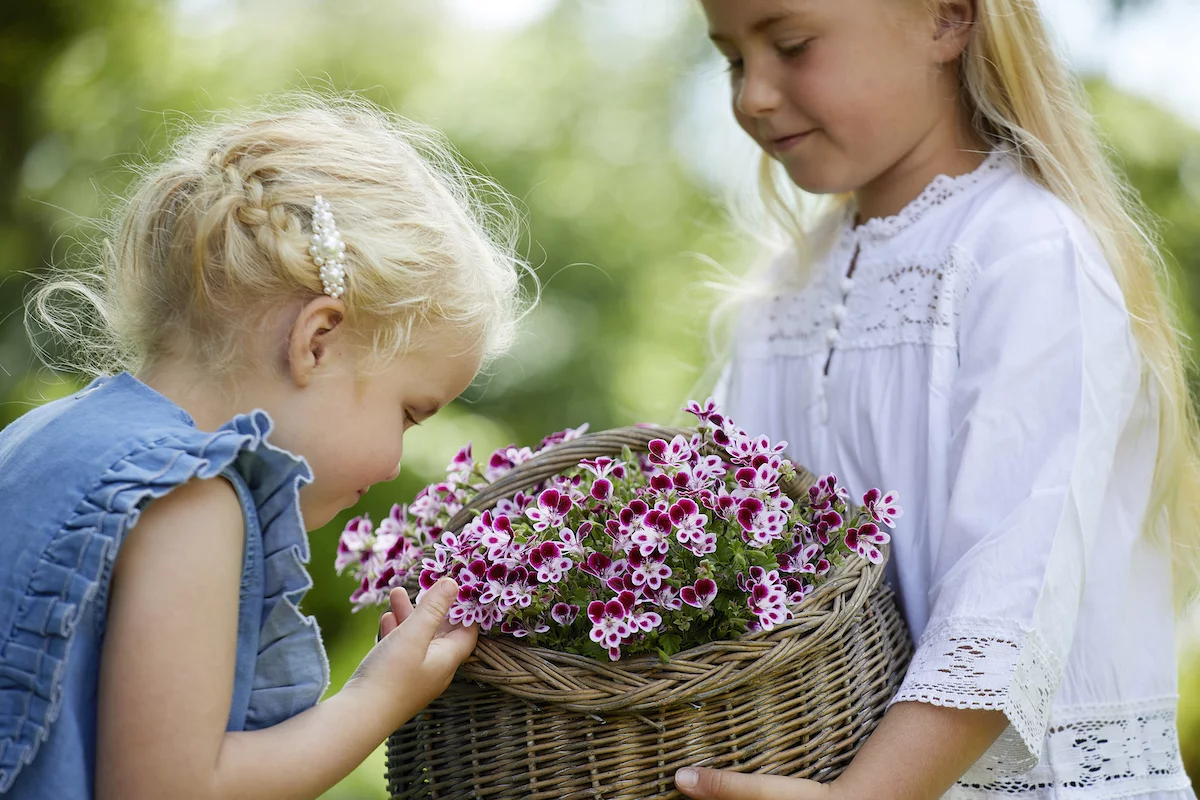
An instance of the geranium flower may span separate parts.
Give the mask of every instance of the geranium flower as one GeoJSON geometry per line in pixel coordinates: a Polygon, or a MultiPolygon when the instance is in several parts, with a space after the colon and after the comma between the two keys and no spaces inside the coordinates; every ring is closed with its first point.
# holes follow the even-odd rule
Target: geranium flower
{"type": "Polygon", "coordinates": [[[842,516],[836,510],[830,509],[821,513],[811,531],[813,536],[823,547],[828,546],[832,538],[832,534],[839,530],[845,522],[842,516]]]}
{"type": "Polygon", "coordinates": [[[672,522],[669,514],[655,507],[646,512],[640,524],[629,536],[631,546],[640,551],[643,556],[648,556],[655,552],[666,554],[669,549],[670,536],[672,529],[672,522]]]}
{"type": "Polygon", "coordinates": [[[653,464],[665,467],[676,467],[686,464],[695,456],[695,452],[687,439],[681,434],[675,436],[670,442],[660,439],[651,440],[648,444],[649,459],[653,464]]]}
{"type": "Polygon", "coordinates": [[[691,553],[697,557],[701,557],[715,553],[717,549],[717,533],[707,530],[684,545],[691,553]]]}
{"type": "Polygon", "coordinates": [[[387,600],[386,593],[375,589],[370,578],[364,575],[358,588],[352,593],[350,600],[353,605],[353,611],[357,612],[362,609],[372,605],[379,605],[387,600]]]}
{"type": "Polygon", "coordinates": [[[707,608],[715,599],[717,595],[717,585],[713,580],[706,578],[698,579],[692,586],[685,586],[681,588],[679,593],[681,600],[689,605],[699,609],[707,608]]]}
{"type": "Polygon", "coordinates": [[[368,516],[364,516],[354,518],[348,522],[339,538],[335,567],[338,574],[342,573],[346,567],[359,564],[368,557],[371,549],[373,530],[373,526],[368,516]]]}
{"type": "Polygon", "coordinates": [[[557,490],[561,494],[569,497],[573,506],[582,506],[587,495],[582,490],[583,477],[577,474],[570,476],[558,476],[550,480],[548,488],[557,490]]]}
{"type": "Polygon", "coordinates": [[[648,601],[661,608],[668,610],[678,610],[682,608],[682,602],[679,596],[679,592],[667,582],[660,586],[658,590],[644,593],[644,598],[648,601]]]}
{"type": "Polygon", "coordinates": [[[522,492],[518,492],[513,498],[508,498],[500,500],[493,509],[497,516],[506,516],[512,519],[519,519],[524,518],[526,510],[535,502],[534,498],[522,492]]]}
{"type": "Polygon", "coordinates": [[[834,503],[846,503],[849,498],[849,492],[843,487],[839,486],[837,477],[831,474],[819,480],[816,484],[809,488],[810,507],[818,511],[831,508],[834,503]]]}
{"type": "Polygon", "coordinates": [[[670,577],[672,573],[671,568],[665,564],[665,558],[662,554],[646,556],[642,554],[641,550],[635,548],[629,555],[630,577],[634,585],[640,588],[644,586],[652,590],[658,589],[666,578],[670,577]]]}
{"type": "Polygon", "coordinates": [[[669,509],[669,516],[674,527],[677,540],[686,546],[703,541],[707,532],[708,517],[700,512],[697,503],[689,498],[681,498],[669,509]]]}
{"type": "Polygon", "coordinates": [[[632,576],[628,571],[607,580],[606,584],[609,589],[618,594],[625,592],[632,594],[635,598],[643,596],[645,591],[645,584],[639,585],[634,582],[632,576]]]}
{"type": "Polygon", "coordinates": [[[745,578],[742,574],[738,574],[738,586],[749,595],[747,603],[755,618],[750,625],[755,629],[770,631],[777,625],[792,618],[792,612],[786,607],[787,590],[780,580],[779,574],[776,570],[767,571],[759,566],[750,567],[750,578],[745,578]]]}
{"type": "Polygon", "coordinates": [[[580,467],[589,471],[595,476],[590,492],[591,496],[598,501],[604,502],[611,498],[614,488],[610,475],[614,478],[623,479],[625,473],[623,463],[608,457],[601,457],[594,460],[584,460],[580,461],[580,467]]]}
{"type": "Polygon", "coordinates": [[[816,588],[812,585],[794,577],[790,577],[784,581],[787,593],[787,601],[793,605],[798,605],[804,601],[816,588]]]}
{"type": "Polygon", "coordinates": [[[421,562],[424,555],[424,550],[416,546],[409,540],[405,538],[398,538],[384,556],[385,562],[397,572],[401,581],[405,579],[410,571],[421,562]]]}
{"type": "Polygon", "coordinates": [[[645,612],[636,612],[630,615],[630,624],[633,629],[644,632],[648,632],[656,628],[663,623],[662,617],[656,612],[650,610],[645,612]]]}
{"type": "Polygon", "coordinates": [[[478,623],[484,620],[486,613],[484,606],[480,599],[482,593],[479,585],[461,585],[455,602],[451,607],[447,616],[448,620],[453,624],[469,625],[478,623]]]}
{"type": "Polygon", "coordinates": [[[738,468],[735,473],[735,479],[741,488],[762,496],[776,495],[779,491],[778,483],[780,476],[778,471],[772,469],[767,463],[757,468],[747,466],[738,468]]]}
{"type": "Polygon", "coordinates": [[[400,504],[394,504],[389,512],[388,516],[381,521],[379,527],[380,532],[387,532],[391,535],[403,535],[408,533],[411,525],[408,519],[407,506],[400,504]]]}
{"type": "Polygon", "coordinates": [[[502,564],[493,564],[488,567],[481,585],[480,602],[487,604],[493,604],[502,601],[509,573],[508,567],[502,564]]]}
{"type": "Polygon", "coordinates": [[[538,496],[537,506],[526,509],[525,515],[532,521],[534,530],[540,532],[552,527],[561,527],[565,522],[566,516],[573,507],[571,498],[555,489],[547,489],[538,496]]]}
{"type": "Polygon", "coordinates": [[[563,575],[573,564],[570,558],[563,556],[560,545],[552,541],[546,541],[529,552],[528,563],[535,569],[538,581],[542,583],[557,583],[562,579],[563,575]]]}
{"type": "Polygon", "coordinates": [[[620,534],[627,536],[631,535],[640,525],[650,507],[643,500],[635,499],[619,512],[617,519],[620,534]]]}
{"type": "Polygon", "coordinates": [[[623,641],[630,636],[633,631],[630,625],[629,614],[633,607],[635,598],[631,592],[622,592],[618,597],[605,602],[598,600],[590,602],[587,610],[588,616],[593,625],[589,637],[609,650],[610,660],[618,660],[620,656],[619,648],[623,641]]]}
{"type": "Polygon", "coordinates": [[[563,528],[560,532],[560,540],[564,552],[581,560],[585,559],[586,553],[583,541],[591,531],[592,523],[585,521],[578,526],[578,533],[568,528],[563,528]]]}
{"type": "Polygon", "coordinates": [[[614,561],[602,553],[596,552],[589,555],[585,561],[578,566],[581,571],[597,578],[602,582],[606,582],[612,578],[623,575],[628,564],[623,558],[614,561]]]}
{"type": "Polygon", "coordinates": [[[758,455],[771,456],[783,453],[787,445],[787,441],[781,441],[773,445],[768,437],[764,436],[752,437],[739,429],[736,436],[732,436],[730,444],[727,449],[732,457],[745,463],[751,462],[758,455]]]}
{"type": "Polygon", "coordinates": [[[499,449],[490,456],[488,464],[484,471],[485,478],[489,482],[493,482],[506,473],[533,457],[533,452],[528,447],[518,448],[513,444],[508,447],[499,449]]]}
{"type": "Polygon", "coordinates": [[[695,415],[701,423],[707,423],[713,414],[717,413],[717,407],[714,398],[710,397],[702,404],[690,399],[684,407],[685,412],[695,415]]]}
{"type": "Polygon", "coordinates": [[[714,455],[698,456],[696,461],[691,465],[691,472],[701,481],[708,482],[720,479],[727,473],[727,464],[718,456],[714,455]]]}
{"type": "Polygon", "coordinates": [[[873,488],[863,495],[863,506],[875,522],[885,525],[890,528],[895,528],[895,520],[901,517],[903,512],[898,502],[898,492],[893,490],[881,495],[880,489],[873,488]]]}
{"type": "Polygon", "coordinates": [[[671,491],[675,486],[673,478],[664,473],[660,472],[650,477],[649,484],[651,491],[658,494],[665,494],[671,491]]]}
{"type": "Polygon", "coordinates": [[[468,484],[471,476],[475,469],[475,465],[472,453],[472,445],[469,441],[466,446],[456,453],[446,470],[448,482],[454,484],[468,484]]]}
{"type": "Polygon", "coordinates": [[[483,531],[479,538],[479,544],[485,548],[489,557],[494,560],[505,554],[513,540],[513,533],[510,518],[506,515],[501,514],[492,519],[491,512],[484,512],[479,519],[483,525],[483,531]]]}
{"type": "Polygon", "coordinates": [[[563,602],[559,602],[554,605],[551,610],[551,618],[560,626],[567,627],[571,625],[577,617],[580,610],[579,606],[568,604],[563,602]]]}
{"type": "Polygon", "coordinates": [[[544,438],[539,447],[539,451],[547,449],[564,442],[571,441],[580,437],[588,431],[589,425],[585,423],[579,427],[574,429],[569,428],[552,434],[544,438]]]}
{"type": "Polygon", "coordinates": [[[550,630],[550,626],[539,619],[534,624],[532,630],[519,622],[510,621],[506,621],[501,624],[501,631],[516,638],[523,638],[530,635],[544,633],[550,630]]]}
{"type": "Polygon", "coordinates": [[[511,570],[501,596],[501,602],[510,607],[528,608],[532,604],[533,594],[533,588],[528,584],[529,572],[525,566],[517,566],[511,570]]]}
{"type": "Polygon", "coordinates": [[[750,497],[742,500],[737,513],[737,520],[744,532],[743,539],[759,548],[764,547],[783,537],[787,523],[787,514],[779,504],[781,499],[764,502],[754,497],[750,497]]]}
{"type": "Polygon", "coordinates": [[[874,564],[882,564],[883,556],[880,547],[890,541],[890,535],[882,531],[873,523],[867,523],[857,528],[850,528],[847,532],[844,539],[846,546],[874,564]]]}
{"type": "Polygon", "coordinates": [[[464,568],[457,570],[453,576],[460,586],[475,586],[483,584],[486,580],[486,578],[489,567],[488,563],[482,558],[475,558],[468,563],[464,568]]]}

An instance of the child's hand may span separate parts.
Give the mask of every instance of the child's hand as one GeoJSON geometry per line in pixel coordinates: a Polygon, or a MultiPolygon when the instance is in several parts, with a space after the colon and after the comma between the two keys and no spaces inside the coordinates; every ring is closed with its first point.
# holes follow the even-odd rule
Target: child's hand
{"type": "Polygon", "coordinates": [[[834,786],[807,780],[768,775],[745,774],[719,770],[684,768],[677,772],[675,778],[677,787],[690,797],[699,800],[835,800],[834,786]]]}
{"type": "Polygon", "coordinates": [[[444,578],[428,591],[417,607],[413,607],[404,589],[393,589],[390,595],[391,610],[383,615],[380,628],[380,639],[348,683],[346,689],[368,691],[376,696],[381,708],[396,709],[397,726],[413,716],[447,688],[457,668],[473,652],[478,634],[477,628],[450,624],[445,617],[459,590],[453,579],[444,578]]]}

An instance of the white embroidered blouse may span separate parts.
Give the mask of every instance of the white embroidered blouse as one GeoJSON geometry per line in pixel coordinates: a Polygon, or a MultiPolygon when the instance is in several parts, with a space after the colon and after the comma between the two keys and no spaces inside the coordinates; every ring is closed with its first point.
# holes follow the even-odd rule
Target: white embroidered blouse
{"type": "Polygon", "coordinates": [[[946,797],[958,798],[1195,798],[1181,763],[1176,725],[1177,682],[1170,556],[1142,533],[1156,455],[1156,420],[1120,291],[1093,237],[1065,204],[1021,174],[1011,158],[993,153],[976,172],[956,178],[939,177],[900,215],[852,227],[848,222],[804,289],[774,292],[745,314],[720,395],[738,425],[789,442],[789,456],[818,474],[835,473],[853,491],[897,489],[905,512],[895,532],[888,572],[919,648],[897,699],[959,708],[1003,710],[1011,726],[946,797]]]}

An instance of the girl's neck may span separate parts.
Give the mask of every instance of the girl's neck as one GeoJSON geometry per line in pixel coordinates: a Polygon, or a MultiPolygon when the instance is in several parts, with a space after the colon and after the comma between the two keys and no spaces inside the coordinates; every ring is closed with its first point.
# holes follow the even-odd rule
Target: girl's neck
{"type": "Polygon", "coordinates": [[[870,219],[897,215],[923,192],[938,175],[955,177],[970,173],[981,165],[991,148],[980,136],[971,131],[967,133],[944,135],[931,134],[876,178],[854,192],[857,211],[856,223],[860,224],[870,219]]]}
{"type": "Polygon", "coordinates": [[[188,413],[200,430],[213,432],[243,410],[235,397],[241,394],[204,376],[201,370],[183,364],[174,363],[157,365],[136,376],[145,384],[167,398],[188,413]]]}

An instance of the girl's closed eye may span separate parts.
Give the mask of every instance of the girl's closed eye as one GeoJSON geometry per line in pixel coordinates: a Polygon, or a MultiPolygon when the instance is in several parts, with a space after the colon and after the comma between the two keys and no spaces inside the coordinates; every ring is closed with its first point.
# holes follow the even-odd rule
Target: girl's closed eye
{"type": "MultiPolygon", "coordinates": [[[[795,42],[782,43],[775,45],[776,52],[781,59],[788,60],[794,59],[804,54],[810,47],[814,40],[812,37],[795,42]]],[[[729,55],[726,58],[726,70],[733,74],[738,74],[744,69],[744,63],[742,57],[729,55]]]]}
{"type": "Polygon", "coordinates": [[[418,426],[421,424],[413,415],[410,410],[406,409],[404,412],[404,426],[406,430],[411,427],[418,426]]]}
{"type": "Polygon", "coordinates": [[[776,45],[776,50],[781,57],[787,59],[791,59],[801,55],[808,50],[813,41],[812,37],[795,42],[784,43],[776,45]]]}

